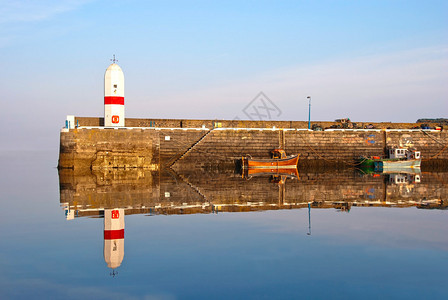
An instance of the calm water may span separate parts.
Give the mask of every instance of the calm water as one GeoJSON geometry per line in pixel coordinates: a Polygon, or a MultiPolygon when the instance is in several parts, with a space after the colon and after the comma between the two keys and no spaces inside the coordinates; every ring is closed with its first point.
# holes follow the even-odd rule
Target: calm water
{"type": "Polygon", "coordinates": [[[170,172],[121,172],[85,174],[56,171],[57,154],[44,152],[32,153],[0,153],[2,169],[0,182],[1,196],[0,299],[26,298],[165,299],[201,298],[242,299],[250,298],[379,299],[446,299],[448,272],[448,242],[447,173],[423,173],[404,176],[365,174],[350,170],[339,173],[300,173],[298,179],[287,179],[284,184],[275,183],[268,177],[255,177],[247,180],[232,172],[196,172],[185,174],[170,172]],[[104,241],[104,215],[112,210],[118,210],[125,225],[124,239],[104,241]],[[119,259],[114,270],[105,261],[119,259]],[[115,246],[118,257],[111,254],[115,246]]]}

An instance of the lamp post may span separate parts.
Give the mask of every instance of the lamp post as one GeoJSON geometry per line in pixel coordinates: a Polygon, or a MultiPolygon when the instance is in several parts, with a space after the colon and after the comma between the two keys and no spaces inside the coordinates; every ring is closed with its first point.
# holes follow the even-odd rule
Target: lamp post
{"type": "Polygon", "coordinates": [[[310,122],[310,118],[311,104],[311,98],[309,95],[307,98],[309,101],[309,112],[308,125],[308,129],[311,129],[310,122]]]}

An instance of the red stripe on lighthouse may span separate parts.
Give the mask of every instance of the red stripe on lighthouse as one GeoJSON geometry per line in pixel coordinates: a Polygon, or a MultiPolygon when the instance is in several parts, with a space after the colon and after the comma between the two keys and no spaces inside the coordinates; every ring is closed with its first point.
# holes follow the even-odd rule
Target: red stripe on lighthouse
{"type": "Polygon", "coordinates": [[[124,229],[120,229],[122,230],[104,230],[104,239],[107,240],[120,239],[124,239],[124,229]]]}
{"type": "Polygon", "coordinates": [[[124,105],[124,97],[112,96],[105,96],[104,99],[104,104],[106,105],[113,104],[120,105],[124,105]]]}

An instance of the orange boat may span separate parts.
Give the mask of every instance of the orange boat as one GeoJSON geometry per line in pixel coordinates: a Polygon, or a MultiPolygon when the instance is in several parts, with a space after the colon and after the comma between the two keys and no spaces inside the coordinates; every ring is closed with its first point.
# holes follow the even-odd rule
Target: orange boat
{"type": "Polygon", "coordinates": [[[272,159],[254,159],[248,155],[248,156],[242,158],[242,165],[243,169],[262,169],[266,172],[273,172],[278,173],[279,170],[284,169],[296,169],[299,157],[299,155],[293,155],[287,156],[284,150],[280,149],[276,149],[272,151],[272,159]]]}

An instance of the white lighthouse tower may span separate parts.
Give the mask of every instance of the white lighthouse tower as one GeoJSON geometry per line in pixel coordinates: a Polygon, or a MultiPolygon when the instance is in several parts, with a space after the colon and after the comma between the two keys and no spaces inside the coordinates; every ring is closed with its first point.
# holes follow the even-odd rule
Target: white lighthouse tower
{"type": "Polygon", "coordinates": [[[109,127],[125,127],[124,101],[124,75],[120,67],[116,63],[117,61],[114,54],[113,62],[107,69],[105,73],[104,82],[104,126],[109,127]]]}

